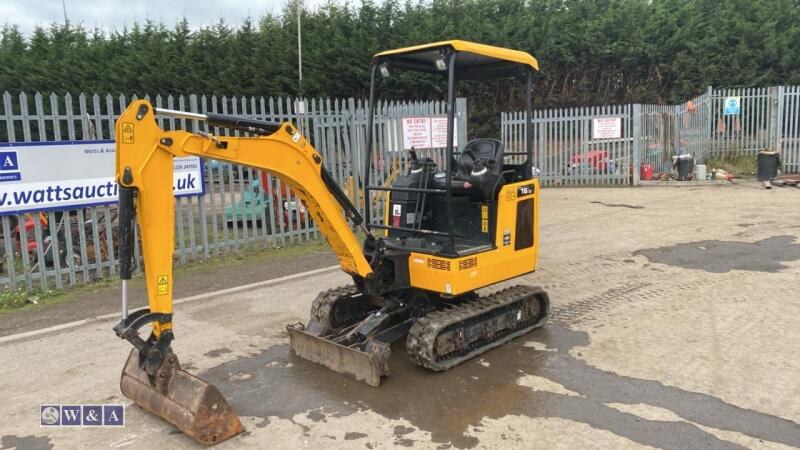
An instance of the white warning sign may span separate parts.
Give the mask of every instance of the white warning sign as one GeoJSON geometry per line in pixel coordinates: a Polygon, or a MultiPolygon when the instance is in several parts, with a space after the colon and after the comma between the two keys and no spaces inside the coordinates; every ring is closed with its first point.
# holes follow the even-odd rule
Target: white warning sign
{"type": "Polygon", "coordinates": [[[415,149],[431,148],[431,123],[430,118],[424,117],[412,117],[408,118],[403,118],[403,137],[404,149],[408,150],[415,149]]]}
{"type": "MultiPolygon", "coordinates": [[[[443,148],[447,146],[447,117],[409,117],[403,119],[403,147],[405,150],[418,149],[443,148]]],[[[457,139],[457,126],[454,122],[454,147],[458,146],[457,139]]]]}
{"type": "MultiPolygon", "coordinates": [[[[447,117],[436,117],[431,119],[431,144],[432,148],[443,148],[447,146],[447,117]]],[[[454,128],[453,143],[454,148],[458,146],[457,139],[458,132],[457,127],[457,123],[455,120],[453,124],[454,128]]]]}
{"type": "Polygon", "coordinates": [[[593,139],[610,139],[621,138],[621,117],[605,117],[601,118],[594,118],[592,125],[592,133],[593,139]]]}

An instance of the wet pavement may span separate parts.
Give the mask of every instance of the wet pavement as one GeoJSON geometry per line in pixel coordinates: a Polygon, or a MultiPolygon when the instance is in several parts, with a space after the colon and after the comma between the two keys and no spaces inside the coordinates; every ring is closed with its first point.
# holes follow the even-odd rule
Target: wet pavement
{"type": "MultiPolygon", "coordinates": [[[[220,388],[249,431],[217,448],[567,448],[584,447],[729,448],[800,448],[800,295],[800,197],[793,191],[739,187],[610,189],[552,189],[543,191],[540,264],[538,272],[504,284],[527,283],[545,286],[553,304],[550,322],[544,327],[447,372],[433,373],[411,364],[402,345],[393,346],[390,375],[375,389],[290,355],[283,324],[304,321],[316,291],[347,283],[347,276],[334,272],[216,299],[180,305],[176,310],[176,349],[184,367],[220,388]],[[725,214],[708,215],[709,205],[725,214]]],[[[0,448],[71,448],[77,447],[184,448],[200,447],[172,427],[130,404],[124,429],[41,429],[38,421],[39,403],[130,403],[119,395],[118,378],[128,347],[112,335],[110,322],[96,322],[74,329],[0,345],[0,391],[6,399],[0,414],[0,448]]]]}
{"type": "Polygon", "coordinates": [[[734,270],[776,272],[788,268],[783,262],[800,260],[800,240],[791,235],[782,235],[751,242],[713,240],[687,243],[653,249],[637,250],[633,255],[642,255],[652,262],[692,269],[718,273],[727,272],[734,270]]]}

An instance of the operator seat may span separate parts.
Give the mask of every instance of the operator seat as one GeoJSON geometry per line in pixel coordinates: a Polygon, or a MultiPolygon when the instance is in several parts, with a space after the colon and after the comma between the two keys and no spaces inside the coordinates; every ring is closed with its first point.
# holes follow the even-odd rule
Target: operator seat
{"type": "MultiPolygon", "coordinates": [[[[469,195],[477,200],[486,200],[493,195],[493,188],[502,185],[502,180],[498,183],[498,179],[502,176],[504,145],[500,140],[488,139],[475,139],[467,143],[464,149],[460,154],[458,160],[451,160],[451,179],[452,191],[454,195],[469,195]]],[[[440,173],[436,180],[440,188],[446,188],[446,178],[440,173]]]]}
{"type": "Polygon", "coordinates": [[[492,172],[498,175],[502,172],[503,159],[504,153],[504,145],[500,140],[484,138],[485,139],[476,139],[469,141],[460,155],[457,166],[458,170],[458,175],[463,177],[462,179],[468,180],[471,172],[475,167],[475,163],[481,160],[487,161],[486,167],[492,172]]]}

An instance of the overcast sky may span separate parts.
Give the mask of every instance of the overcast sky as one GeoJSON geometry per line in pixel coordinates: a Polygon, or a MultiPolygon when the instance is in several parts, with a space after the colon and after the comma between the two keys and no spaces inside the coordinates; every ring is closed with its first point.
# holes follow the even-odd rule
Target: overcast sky
{"type": "MultiPolygon", "coordinates": [[[[180,17],[186,16],[193,29],[216,22],[220,17],[224,17],[229,24],[238,25],[246,16],[258,17],[267,12],[279,12],[288,0],[65,0],[67,16],[71,23],[82,23],[84,27],[92,29],[96,26],[109,31],[149,19],[171,26],[175,24],[180,17]]],[[[64,17],[62,0],[0,0],[0,23],[16,24],[26,36],[38,25],[47,26],[54,22],[63,23],[64,17]]],[[[305,0],[304,4],[311,7],[321,4],[322,0],[305,0]]]]}

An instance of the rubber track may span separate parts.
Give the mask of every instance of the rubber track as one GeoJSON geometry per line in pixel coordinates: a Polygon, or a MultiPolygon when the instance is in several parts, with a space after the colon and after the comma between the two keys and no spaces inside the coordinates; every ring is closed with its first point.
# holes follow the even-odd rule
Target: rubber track
{"type": "Polygon", "coordinates": [[[484,297],[479,297],[461,304],[449,309],[432,312],[418,319],[409,331],[407,339],[407,350],[413,362],[419,365],[435,371],[447,370],[469,359],[496,347],[543,325],[547,318],[549,306],[549,299],[545,291],[538,287],[518,285],[503,290],[484,297]],[[532,297],[541,300],[539,317],[531,322],[526,326],[512,330],[504,330],[496,334],[493,340],[484,343],[480,347],[463,349],[455,355],[443,361],[437,361],[437,354],[435,350],[436,341],[439,334],[453,325],[517,302],[523,301],[532,297]]]}
{"type": "Polygon", "coordinates": [[[321,334],[326,334],[334,331],[331,321],[330,314],[336,302],[344,298],[359,294],[358,288],[354,285],[347,285],[320,292],[312,303],[310,315],[310,319],[318,322],[323,325],[324,332],[321,334]]]}

